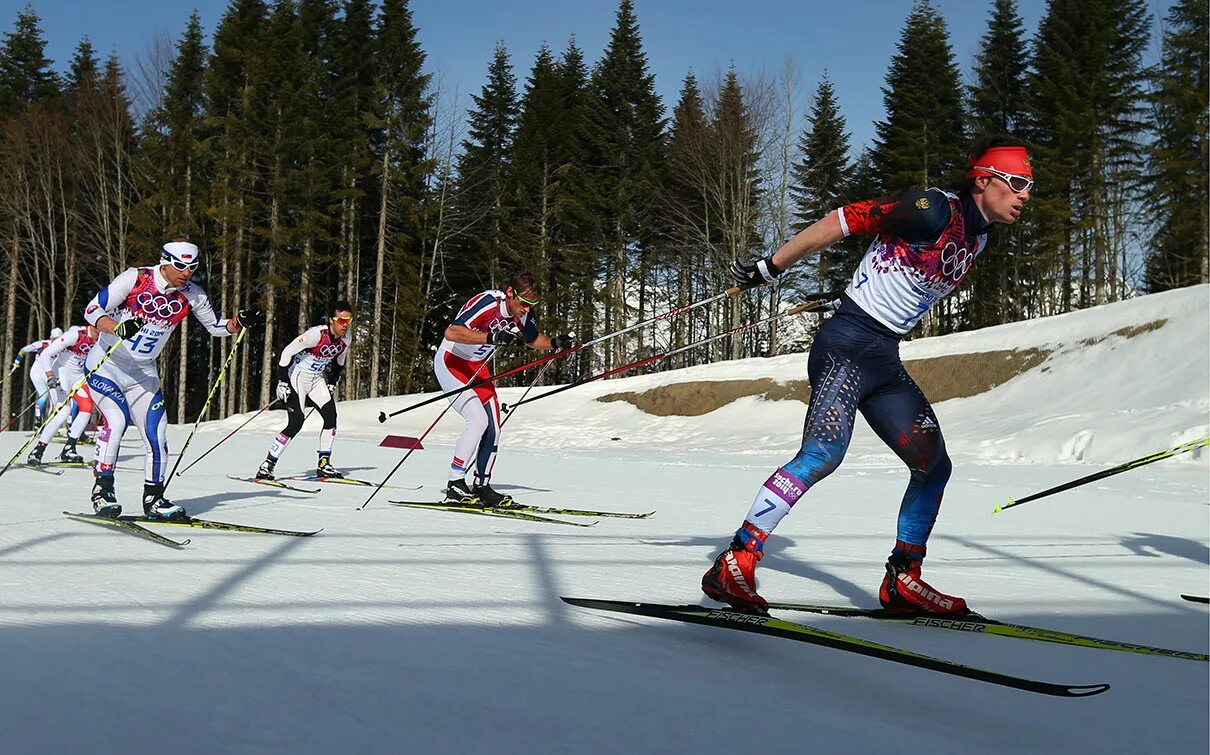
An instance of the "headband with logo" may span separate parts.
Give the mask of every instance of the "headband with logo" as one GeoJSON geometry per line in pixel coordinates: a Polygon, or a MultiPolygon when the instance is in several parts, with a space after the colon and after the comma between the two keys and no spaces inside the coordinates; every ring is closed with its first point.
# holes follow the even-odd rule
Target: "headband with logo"
{"type": "Polygon", "coordinates": [[[1030,158],[1024,146],[998,146],[989,148],[983,154],[971,161],[966,175],[971,178],[982,176],[992,177],[994,174],[978,168],[992,168],[1004,173],[1023,176],[1032,178],[1032,168],[1030,158]]]}

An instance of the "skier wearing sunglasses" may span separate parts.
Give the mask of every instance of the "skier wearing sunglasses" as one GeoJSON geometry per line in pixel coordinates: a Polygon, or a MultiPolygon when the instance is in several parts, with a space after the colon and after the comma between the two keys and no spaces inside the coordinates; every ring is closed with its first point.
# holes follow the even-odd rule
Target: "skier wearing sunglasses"
{"type": "Polygon", "coordinates": [[[144,435],[146,449],[143,509],[148,518],[187,519],[186,510],[163,497],[165,466],[168,459],[167,413],[156,362],[174,331],[190,313],[214,337],[225,337],[263,322],[263,316],[253,310],[240,310],[234,319],[219,318],[202,288],[191,280],[200,260],[200,249],[182,237],[162,246],[160,265],[126,269],[96,294],[83,311],[86,322],[100,331],[96,346],[89,351],[84,365],[92,374],[88,381],[89,392],[107,424],[97,438],[100,450],[92,494],[93,509],[100,515],[117,518],[121,513],[114,486],[114,470],[124,432],[132,422],[144,435]],[[110,348],[120,341],[121,345],[110,353],[110,348]]]}
{"type": "Polygon", "coordinates": [[[308,329],[284,348],[278,360],[276,397],[287,408],[287,425],[275,438],[256,475],[256,479],[273,480],[275,465],[289,444],[304,425],[306,404],[316,407],[324,424],[320,434],[316,475],[322,478],[342,478],[344,474],[330,464],[337,427],[337,416],[334,389],[343,373],[351,344],[353,315],[350,303],[338,300],[328,309],[328,322],[308,329]]]}
{"type": "Polygon", "coordinates": [[[763,482],[729,547],[719,555],[701,582],[705,595],[743,610],[766,611],[768,602],[756,592],[755,569],[764,554],[764,541],[807,491],[839,466],[848,448],[857,412],[910,469],[910,480],[899,510],[896,538],[879,591],[880,603],[887,609],[908,613],[952,615],[967,611],[965,599],[940,592],[922,579],[921,566],[951,468],[936,414],[899,359],[899,342],[938,300],[958,287],[986,246],[993,223],[1013,224],[1029,199],[1033,183],[1029,156],[1021,141],[1005,134],[982,138],[970,149],[966,185],[954,193],[940,189],[912,190],[890,198],[856,202],[837,209],[797,234],[773,254],[752,264],[735,260],[730,271],[741,285],[771,284],[792,264],[853,234],[875,236],[842,298],[842,305],[814,339],[807,366],[811,392],[800,452],[763,482]]]}
{"type": "MultiPolygon", "coordinates": [[[[529,272],[517,272],[504,291],[488,290],[473,296],[459,311],[454,321],[447,328],[434,358],[434,371],[442,391],[451,392],[491,376],[486,361],[498,347],[525,344],[531,348],[562,350],[573,346],[574,338],[570,335],[549,336],[539,331],[533,309],[542,294],[537,278],[529,272]]],[[[501,422],[499,404],[494,383],[488,382],[450,397],[451,405],[465,419],[466,427],[456,442],[446,490],[448,500],[491,507],[505,507],[512,503],[511,497],[500,493],[489,485],[499,444],[501,422]],[[474,488],[468,485],[466,477],[474,465],[474,488]]]]}

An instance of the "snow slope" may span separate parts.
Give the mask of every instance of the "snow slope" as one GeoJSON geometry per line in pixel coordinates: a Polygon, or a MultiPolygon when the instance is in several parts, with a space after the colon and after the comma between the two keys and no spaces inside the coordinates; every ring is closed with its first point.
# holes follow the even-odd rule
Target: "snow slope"
{"type": "MultiPolygon", "coordinates": [[[[420,491],[385,490],[362,511],[365,489],[327,486],[317,495],[283,493],[226,478],[228,472],[252,473],[285,415],[268,412],[170,487],[194,516],[325,531],[309,539],[160,528],[193,543],[177,551],[59,515],[87,508],[88,473],[69,469],[60,478],[16,468],[0,479],[0,714],[5,752],[157,753],[636,752],[873,752],[905,747],[943,752],[1206,752],[1210,745],[1210,676],[1204,663],[825,617],[783,617],[979,667],[1062,683],[1111,683],[1111,691],[1088,700],[1049,698],[783,640],[568,608],[559,594],[680,603],[697,601],[699,576],[739,522],[757,486],[797,448],[804,405],[745,398],[702,417],[651,417],[624,403],[597,403],[597,395],[687,380],[802,379],[805,355],[715,365],[584,386],[518,411],[506,428],[496,476],[500,488],[536,504],[658,512],[646,521],[604,519],[587,529],[392,507],[388,498],[436,498],[461,422],[448,414],[391,481],[420,491]]],[[[1205,454],[1188,454],[992,516],[994,505],[1210,433],[1210,287],[1202,286],[1038,321],[904,344],[905,359],[1039,345],[1055,350],[1046,364],[980,395],[936,405],[956,467],[931,545],[927,576],[989,615],[1018,623],[1205,653],[1210,626],[1206,607],[1180,600],[1179,593],[1210,594],[1210,485],[1205,454]],[[1077,344],[1163,318],[1167,324],[1142,335],[1077,344]]],[[[907,473],[862,423],[844,466],[814,489],[770,539],[760,573],[762,591],[773,599],[873,606],[907,473]]],[[[402,454],[376,445],[385,433],[417,436],[441,412],[439,403],[379,425],[375,417],[422,397],[395,397],[341,405],[336,461],[359,477],[381,480],[402,454]]],[[[128,510],[138,506],[142,448],[132,435],[124,448],[117,488],[128,510]]],[[[300,471],[313,460],[315,425],[308,426],[278,468],[300,471]]],[[[192,459],[246,418],[204,424],[187,453],[192,459]]],[[[4,432],[0,453],[12,455],[25,438],[4,432]]],[[[189,428],[171,428],[178,448],[189,428]]]]}

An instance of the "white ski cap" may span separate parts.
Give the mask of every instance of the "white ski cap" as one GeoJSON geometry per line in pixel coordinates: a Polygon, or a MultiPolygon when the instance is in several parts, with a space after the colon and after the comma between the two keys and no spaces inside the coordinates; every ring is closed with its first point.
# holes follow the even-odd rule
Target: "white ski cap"
{"type": "Polygon", "coordinates": [[[196,263],[200,258],[200,252],[197,246],[190,242],[179,242],[175,241],[165,243],[162,248],[162,258],[172,261],[177,261],[185,263],[196,263]]]}
{"type": "Polygon", "coordinates": [[[57,338],[63,335],[63,329],[56,327],[50,331],[51,338],[57,338]]]}

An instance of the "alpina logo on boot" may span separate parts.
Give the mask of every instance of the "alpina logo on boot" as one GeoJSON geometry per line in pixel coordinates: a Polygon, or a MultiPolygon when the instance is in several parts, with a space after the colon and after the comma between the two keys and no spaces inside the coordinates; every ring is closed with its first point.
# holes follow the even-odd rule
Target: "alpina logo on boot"
{"type": "Polygon", "coordinates": [[[755,596],[756,594],[752,588],[748,585],[744,576],[742,570],[736,561],[733,553],[728,553],[725,559],[727,565],[728,571],[736,585],[742,589],[748,595],[755,596]]]}
{"type": "Polygon", "coordinates": [[[952,599],[944,598],[931,590],[927,589],[919,582],[913,579],[906,573],[898,576],[898,581],[907,587],[911,592],[915,593],[928,602],[940,608],[951,610],[953,609],[953,603],[952,599]]]}

